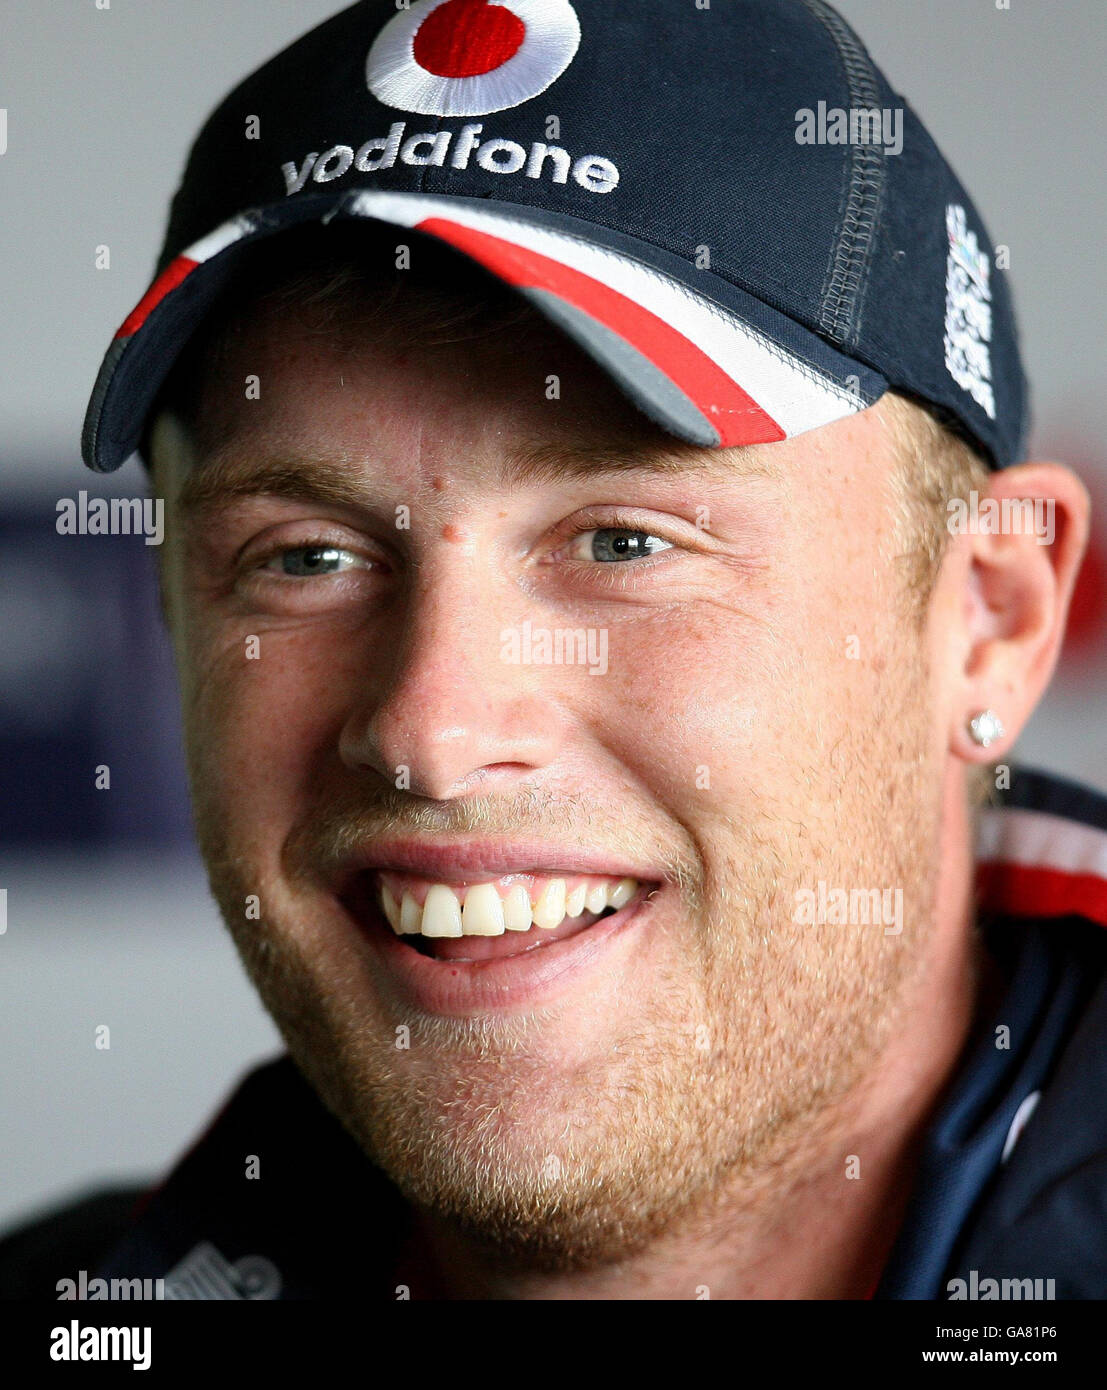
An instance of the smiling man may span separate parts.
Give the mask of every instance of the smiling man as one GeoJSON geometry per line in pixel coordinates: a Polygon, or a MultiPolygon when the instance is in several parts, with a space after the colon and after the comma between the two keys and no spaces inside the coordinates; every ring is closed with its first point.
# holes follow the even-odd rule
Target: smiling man
{"type": "Polygon", "coordinates": [[[1104,1297],[1105,1126],[1089,1100],[1103,1066],[1105,805],[1089,792],[1008,767],[1007,754],[1051,679],[1088,530],[1087,492],[1062,465],[1024,461],[1026,404],[1008,292],[967,194],[838,16],[816,0],[716,6],[422,2],[357,4],[279,55],[225,100],[194,146],[154,284],[109,351],[88,415],[86,461],[109,471],[139,445],[167,511],[161,597],[177,655],[198,836],[221,912],[291,1055],[253,1074],[103,1260],[103,1277],[167,1277],[179,1297],[869,1298],[955,1298],[959,1276],[1053,1281],[1058,1297],[1104,1297]],[[1052,531],[947,527],[948,501],[976,492],[1050,516],[1052,531]],[[818,105],[899,113],[897,148],[820,117],[821,142],[798,137],[818,105]]]}

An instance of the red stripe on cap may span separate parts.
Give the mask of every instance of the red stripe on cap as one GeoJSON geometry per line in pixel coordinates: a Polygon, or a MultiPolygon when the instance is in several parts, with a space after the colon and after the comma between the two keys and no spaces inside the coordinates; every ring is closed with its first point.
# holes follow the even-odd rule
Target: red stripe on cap
{"type": "Polygon", "coordinates": [[[596,319],[632,345],[684,391],[718,431],[723,448],[786,439],[785,431],[700,348],[657,316],[619,292],[558,261],[512,243],[443,218],[428,218],[417,224],[418,229],[432,233],[466,253],[513,285],[548,290],[596,319]]]}
{"type": "Polygon", "coordinates": [[[131,336],[140,329],[150,313],[164,297],[178,286],[199,263],[185,256],[177,256],[153,283],[117,331],[115,338],[131,336]]]}
{"type": "Polygon", "coordinates": [[[1001,861],[984,861],[977,868],[977,883],[983,907],[1015,916],[1049,917],[1079,915],[1107,927],[1107,880],[1093,874],[1074,874],[1052,869],[1001,861]]]}

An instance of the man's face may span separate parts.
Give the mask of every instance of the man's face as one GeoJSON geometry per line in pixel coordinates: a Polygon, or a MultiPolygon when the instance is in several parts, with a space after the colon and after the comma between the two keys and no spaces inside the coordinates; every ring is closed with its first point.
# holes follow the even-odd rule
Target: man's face
{"type": "Polygon", "coordinates": [[[411,1200],[512,1256],[551,1268],[577,1268],[629,1252],[678,1218],[818,1141],[820,1118],[874,1065],[923,958],[933,912],[945,750],[923,635],[907,619],[890,532],[892,448],[879,408],[768,448],[701,452],[656,430],[581,353],[546,325],[433,347],[390,344],[354,320],[322,337],[292,315],[258,314],[206,388],[195,440],[160,422],[154,442],[171,521],[165,573],[200,841],[221,911],[295,1058],[334,1111],[411,1200]],[[592,891],[634,879],[634,897],[614,915],[570,917],[557,928],[440,939],[395,935],[377,905],[382,863],[395,892],[421,902],[436,883],[462,901],[477,884],[558,896],[551,878],[592,891]],[[902,889],[902,925],[797,922],[797,891],[902,889]],[[564,630],[585,631],[585,646],[556,647],[564,630]],[[247,400],[241,383],[256,374],[261,397],[247,400]]]}

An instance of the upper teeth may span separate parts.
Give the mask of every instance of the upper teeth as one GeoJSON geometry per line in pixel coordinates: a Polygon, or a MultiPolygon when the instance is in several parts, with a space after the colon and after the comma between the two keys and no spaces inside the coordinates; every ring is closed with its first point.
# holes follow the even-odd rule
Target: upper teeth
{"type": "Polygon", "coordinates": [[[577,884],[569,893],[565,878],[548,879],[533,903],[524,885],[516,882],[503,897],[494,883],[483,883],[459,890],[438,882],[428,888],[422,908],[407,891],[399,902],[386,883],[380,884],[380,899],[386,916],[396,934],[421,934],[426,937],[495,936],[508,931],[528,931],[533,925],[552,931],[567,917],[574,918],[586,911],[598,915],[607,907],[619,909],[631,900],[639,884],[632,878],[577,884]]]}

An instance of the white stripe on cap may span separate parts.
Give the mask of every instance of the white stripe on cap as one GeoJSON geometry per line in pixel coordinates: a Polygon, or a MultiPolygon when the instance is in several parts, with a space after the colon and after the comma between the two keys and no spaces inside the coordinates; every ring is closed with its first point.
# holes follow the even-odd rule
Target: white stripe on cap
{"type": "Polygon", "coordinates": [[[595,243],[500,214],[471,208],[452,198],[367,191],[352,195],[343,210],[346,214],[376,218],[413,228],[427,218],[440,217],[548,257],[594,279],[650,310],[697,346],[791,436],[835,421],[864,408],[864,400],[819,373],[727,312],[661,272],[595,243]]]}
{"type": "Polygon", "coordinates": [[[181,252],[181,257],[201,264],[218,254],[229,246],[255,231],[257,224],[254,218],[245,214],[234,218],[218,227],[181,252]]]}

